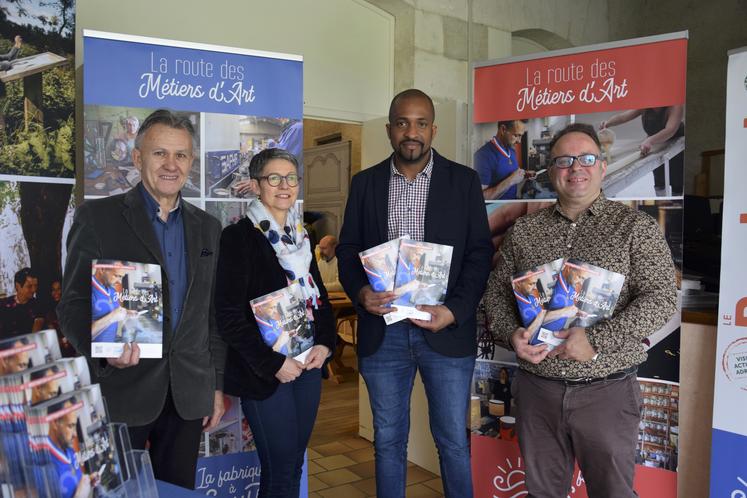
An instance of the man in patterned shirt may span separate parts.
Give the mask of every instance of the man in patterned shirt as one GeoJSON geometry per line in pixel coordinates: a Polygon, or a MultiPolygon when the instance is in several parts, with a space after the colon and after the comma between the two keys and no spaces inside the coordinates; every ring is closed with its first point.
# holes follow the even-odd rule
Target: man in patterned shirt
{"type": "Polygon", "coordinates": [[[391,103],[387,131],[394,153],[379,164],[356,175],[352,180],[337,252],[340,281],[357,309],[359,367],[368,389],[374,421],[377,497],[405,497],[410,396],[416,371],[420,372],[428,399],[431,430],[439,451],[445,494],[451,497],[472,497],[472,487],[468,441],[465,428],[470,384],[476,356],[476,306],[483,292],[493,253],[479,179],[475,171],[445,159],[429,147],[436,132],[434,107],[430,98],[421,91],[412,89],[398,94],[391,103]],[[443,305],[418,305],[420,309],[431,314],[431,321],[407,320],[387,326],[382,316],[396,308],[385,306],[394,300],[395,292],[376,292],[369,283],[358,255],[362,251],[407,234],[411,239],[450,245],[453,251],[446,295],[443,305]]]}
{"type": "Polygon", "coordinates": [[[557,204],[520,218],[507,235],[500,249],[500,261],[490,276],[484,299],[492,334],[498,342],[516,352],[520,367],[513,385],[518,406],[517,430],[526,468],[526,485],[530,496],[564,496],[569,492],[575,458],[585,479],[589,496],[633,497],[634,456],[641,408],[640,390],[636,378],[636,369],[646,358],[642,340],[663,326],[676,310],[676,288],[671,253],[655,220],[641,212],[605,198],[600,187],[607,167],[600,153],[600,145],[593,127],[582,124],[573,124],[558,132],[551,144],[551,180],[558,195],[557,204]],[[524,269],[540,265],[561,257],[572,257],[625,275],[625,282],[612,317],[587,328],[573,327],[557,333],[567,341],[549,352],[546,345],[530,345],[530,332],[521,327],[511,287],[511,275],[524,269]]]}

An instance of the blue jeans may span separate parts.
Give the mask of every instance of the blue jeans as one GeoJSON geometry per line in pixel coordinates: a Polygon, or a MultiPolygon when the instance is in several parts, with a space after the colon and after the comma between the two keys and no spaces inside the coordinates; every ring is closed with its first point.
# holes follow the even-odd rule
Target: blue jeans
{"type": "Polygon", "coordinates": [[[473,496],[469,447],[466,425],[470,385],[475,363],[475,356],[456,358],[445,356],[432,350],[425,340],[424,334],[430,333],[406,321],[387,326],[381,347],[372,355],[360,358],[359,367],[368,389],[373,416],[377,495],[381,498],[400,498],[405,496],[407,461],[407,447],[410,417],[410,399],[416,370],[419,370],[428,400],[430,428],[439,453],[441,475],[446,497],[465,498],[473,496]]]}
{"type": "Polygon", "coordinates": [[[298,498],[305,451],[313,429],[321,394],[321,376],[320,369],[313,369],[302,373],[295,381],[279,385],[277,390],[266,400],[254,400],[242,397],[241,405],[253,433],[261,466],[259,498],[298,498]]]}

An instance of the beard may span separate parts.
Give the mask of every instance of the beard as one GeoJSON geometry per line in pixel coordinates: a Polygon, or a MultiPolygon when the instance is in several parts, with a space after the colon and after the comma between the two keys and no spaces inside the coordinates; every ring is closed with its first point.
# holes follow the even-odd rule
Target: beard
{"type": "Polygon", "coordinates": [[[420,141],[408,140],[399,143],[395,150],[396,156],[404,163],[408,163],[410,164],[419,162],[424,156],[430,152],[430,147],[426,147],[426,145],[420,141]],[[404,147],[409,144],[416,144],[420,146],[410,150],[404,147]]]}

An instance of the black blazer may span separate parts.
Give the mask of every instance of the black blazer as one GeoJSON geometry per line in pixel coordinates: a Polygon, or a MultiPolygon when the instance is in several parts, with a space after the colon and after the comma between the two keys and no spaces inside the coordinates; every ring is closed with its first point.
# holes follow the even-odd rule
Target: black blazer
{"type": "MultiPolygon", "coordinates": [[[[434,350],[447,356],[462,357],[476,353],[476,329],[475,310],[482,296],[491,267],[491,259],[494,252],[489,233],[486,210],[478,177],[475,171],[444,158],[434,151],[434,161],[426,209],[424,232],[425,241],[454,246],[445,304],[454,314],[456,323],[437,333],[425,332],[426,340],[434,350]]],[[[357,301],[359,290],[369,284],[357,253],[387,241],[388,194],[390,175],[390,157],[379,164],[355,175],[352,181],[339,242],[336,250],[340,280],[346,292],[355,305],[359,316],[358,353],[362,356],[371,355],[378,349],[383,339],[385,323],[382,317],[368,313],[357,301]]]]}
{"type": "MultiPolygon", "coordinates": [[[[279,383],[274,374],[282,367],[286,355],[275,351],[263,341],[249,303],[253,299],[288,286],[286,276],[270,243],[248,218],[243,218],[239,222],[224,229],[221,238],[216,283],[215,301],[216,317],[219,332],[228,345],[225,378],[225,392],[232,395],[261,400],[273,394],[279,383]]],[[[336,339],[335,322],[325,289],[312,253],[310,272],[321,293],[320,306],[313,312],[315,321],[315,344],[325,345],[333,353],[336,339]]]]}
{"type": "Polygon", "coordinates": [[[112,420],[134,426],[146,425],[156,419],[163,407],[170,386],[177,412],[183,419],[194,420],[213,413],[214,391],[222,389],[226,346],[217,334],[212,307],[212,295],[221,225],[215,218],[182,199],[181,204],[188,257],[188,288],[180,321],[174,332],[171,323],[168,286],[164,285],[163,357],[159,359],[141,359],[138,365],[123,369],[114,368],[101,359],[91,360],[91,259],[116,259],[161,265],[163,282],[167,282],[161,250],[145,207],[145,202],[138,188],[133,188],[127,193],[96,200],[90,200],[78,207],[67,242],[68,249],[61,300],[57,309],[62,331],[77,351],[89,358],[92,372],[106,399],[112,420]]]}

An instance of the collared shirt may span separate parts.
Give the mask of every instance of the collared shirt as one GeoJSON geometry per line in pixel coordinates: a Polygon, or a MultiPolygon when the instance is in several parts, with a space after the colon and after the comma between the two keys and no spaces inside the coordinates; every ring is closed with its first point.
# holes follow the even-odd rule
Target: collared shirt
{"type": "Polygon", "coordinates": [[[423,170],[416,175],[415,179],[410,181],[396,169],[393,154],[390,163],[390,177],[388,197],[388,241],[408,234],[412,240],[424,241],[424,228],[425,214],[431,176],[433,168],[433,151],[431,150],[429,161],[423,170]]]}
{"type": "Polygon", "coordinates": [[[501,246],[501,260],[490,275],[484,301],[489,327],[497,342],[510,348],[509,337],[521,325],[511,283],[512,274],[563,257],[573,257],[597,266],[625,275],[625,280],[612,317],[586,329],[588,340],[599,355],[597,360],[585,362],[548,358],[535,365],[519,359],[520,367],[534,374],[549,377],[568,378],[601,377],[642,363],[647,357],[642,343],[643,339],[661,328],[676,311],[676,288],[671,253],[656,221],[646,214],[621,203],[608,200],[602,194],[575,220],[568,219],[559,203],[520,218],[508,233],[501,246]]]}
{"type": "Polygon", "coordinates": [[[337,258],[333,257],[330,261],[326,261],[322,256],[317,261],[318,267],[324,286],[328,292],[343,291],[339,278],[337,258]]]}
{"type": "Polygon", "coordinates": [[[169,291],[169,304],[172,322],[172,333],[177,329],[183,308],[188,285],[187,250],[181,206],[181,197],[177,202],[175,208],[171,210],[165,223],[160,216],[161,210],[159,205],[141,184],[137,185],[145,201],[148,214],[161,250],[162,257],[165,264],[164,272],[169,291]]]}
{"type": "MultiPolygon", "coordinates": [[[[480,178],[481,185],[490,187],[494,186],[507,178],[518,169],[518,164],[515,151],[513,147],[505,147],[495,136],[493,138],[476,151],[474,157],[474,164],[480,178]]],[[[497,199],[517,199],[517,185],[512,185],[497,199]]]]}

